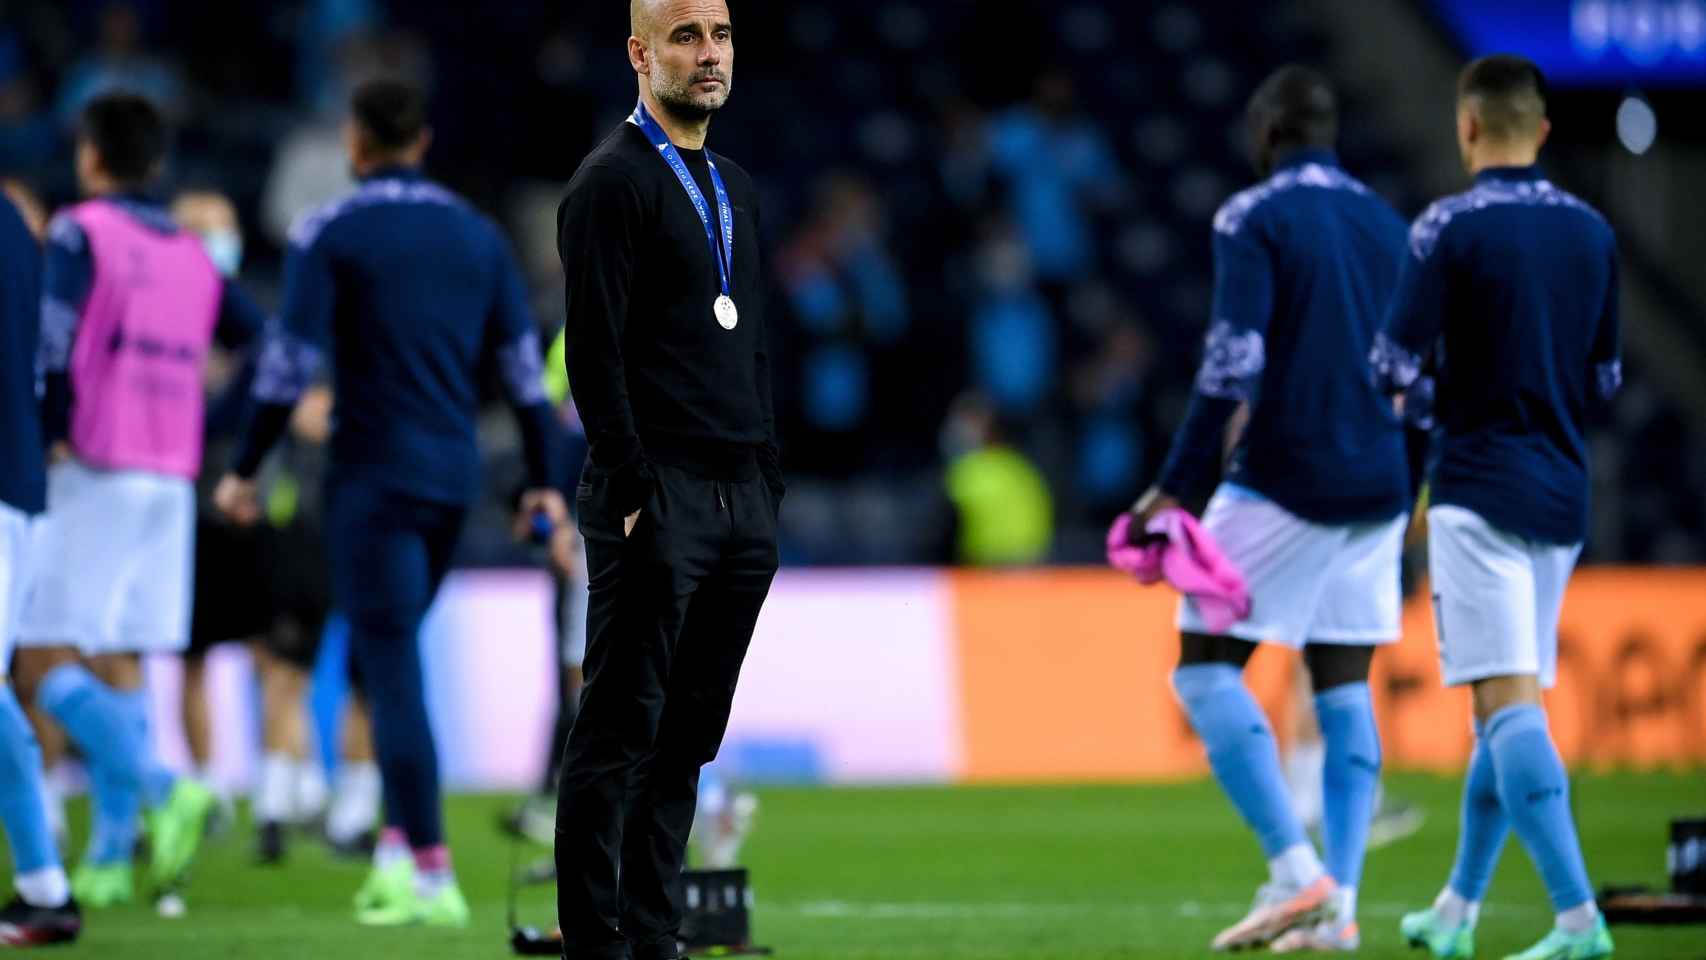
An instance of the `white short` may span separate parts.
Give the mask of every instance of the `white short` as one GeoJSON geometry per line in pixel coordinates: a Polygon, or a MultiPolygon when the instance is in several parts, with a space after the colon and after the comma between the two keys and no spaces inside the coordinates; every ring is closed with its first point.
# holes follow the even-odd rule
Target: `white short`
{"type": "Polygon", "coordinates": [[[9,674],[12,647],[15,637],[15,630],[29,580],[29,561],[32,529],[30,516],[4,503],[0,503],[0,677],[9,674]]]}
{"type": "Polygon", "coordinates": [[[25,647],[74,645],[87,655],[182,651],[188,644],[194,561],[195,491],[189,480],[147,472],[96,470],[74,462],[62,462],[48,469],[48,511],[34,524],[32,585],[19,622],[18,644],[25,647]]]}
{"type": "MultiPolygon", "coordinates": [[[[1254,642],[1273,642],[1297,649],[1308,643],[1370,645],[1396,642],[1400,633],[1400,557],[1406,517],[1401,515],[1379,522],[1327,526],[1299,518],[1279,505],[1243,488],[1222,484],[1211,500],[1201,522],[1236,568],[1243,574],[1252,599],[1251,615],[1223,633],[1254,642]]],[[[1177,624],[1183,633],[1211,633],[1190,598],[1182,601],[1177,624]]]]}
{"type": "Polygon", "coordinates": [[[1549,689],[1556,680],[1558,623],[1566,585],[1582,546],[1536,543],[1498,530],[1472,510],[1444,504],[1429,509],[1429,564],[1433,595],[1436,634],[1444,683],[1450,687],[1498,676],[1528,675],[1537,677],[1542,686],[1549,689]]]}

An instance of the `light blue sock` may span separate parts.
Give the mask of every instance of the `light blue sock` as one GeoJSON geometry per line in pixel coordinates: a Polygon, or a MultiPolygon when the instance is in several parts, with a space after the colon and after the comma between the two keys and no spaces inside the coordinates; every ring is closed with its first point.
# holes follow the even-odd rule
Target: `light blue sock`
{"type": "Polygon", "coordinates": [[[1501,803],[1514,829],[1539,871],[1555,909],[1560,913],[1592,901],[1592,893],[1569,805],[1569,786],[1565,769],[1550,736],[1544,710],[1537,704],[1521,704],[1501,710],[1487,722],[1487,740],[1491,747],[1501,803]]]}
{"type": "Polygon", "coordinates": [[[1275,741],[1269,722],[1244,684],[1240,670],[1227,663],[1190,664],[1175,669],[1173,687],[1192,724],[1204,744],[1216,779],[1258,838],[1269,861],[1296,845],[1309,843],[1303,825],[1291,807],[1275,741]]]}
{"type": "Polygon", "coordinates": [[[90,766],[91,824],[83,861],[95,865],[110,865],[132,862],[135,848],[142,806],[140,792],[105,765],[91,762],[90,766]]]}
{"type": "Polygon", "coordinates": [[[1476,744],[1471,756],[1461,806],[1459,839],[1449,886],[1462,899],[1471,903],[1483,901],[1509,832],[1509,820],[1500,801],[1497,775],[1491,747],[1487,740],[1485,725],[1476,723],[1476,744]]]}
{"type": "Polygon", "coordinates": [[[42,762],[39,746],[28,720],[11,687],[0,682],[0,819],[10,842],[15,873],[24,874],[61,865],[54,838],[41,801],[42,762]]]}
{"type": "Polygon", "coordinates": [[[138,767],[141,778],[141,794],[143,805],[151,809],[164,803],[169,796],[177,777],[160,763],[150,731],[147,694],[144,689],[128,691],[115,691],[114,695],[131,718],[136,732],[138,767]]]}
{"type": "Polygon", "coordinates": [[[59,722],[80,749],[89,765],[93,809],[91,831],[84,861],[100,866],[131,861],[137,820],[141,806],[141,768],[137,749],[140,730],[123,699],[79,663],[66,663],[52,669],[43,680],[36,696],[39,707],[59,722]]]}
{"type": "Polygon", "coordinates": [[[1359,887],[1379,783],[1382,755],[1368,684],[1354,683],[1333,687],[1315,697],[1317,717],[1325,745],[1323,833],[1327,869],[1342,887],[1359,887]]]}

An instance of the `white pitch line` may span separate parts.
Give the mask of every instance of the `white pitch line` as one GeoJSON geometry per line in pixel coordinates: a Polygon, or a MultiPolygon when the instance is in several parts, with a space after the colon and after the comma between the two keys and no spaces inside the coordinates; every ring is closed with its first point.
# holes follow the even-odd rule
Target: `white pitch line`
{"type": "MultiPolygon", "coordinates": [[[[1186,901],[1169,904],[1153,903],[929,902],[891,902],[824,900],[793,903],[766,903],[760,900],[760,909],[772,909],[808,917],[886,920],[1068,918],[1092,916],[1132,916],[1186,918],[1218,917],[1235,918],[1246,914],[1250,905],[1241,903],[1186,901]]],[[[1415,904],[1383,903],[1361,903],[1358,914],[1365,917],[1396,918],[1421,907],[1415,904]]],[[[1510,904],[1495,904],[1488,908],[1489,912],[1527,915],[1544,912],[1538,907],[1510,904]]]]}

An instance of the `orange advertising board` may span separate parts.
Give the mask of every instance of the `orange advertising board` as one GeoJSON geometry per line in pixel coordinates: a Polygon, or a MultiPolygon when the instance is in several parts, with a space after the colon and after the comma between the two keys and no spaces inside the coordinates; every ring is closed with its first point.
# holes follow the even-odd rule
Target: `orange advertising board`
{"type": "MultiPolygon", "coordinates": [[[[1207,771],[1202,749],[1173,699],[1168,680],[1177,656],[1176,599],[1168,589],[1141,587],[1111,570],[954,573],[952,610],[963,743],[960,779],[977,781],[1098,780],[1193,777],[1207,771]]],[[[1575,766],[1706,766],[1706,569],[1603,569],[1580,571],[1571,582],[1560,627],[1560,684],[1547,700],[1552,727],[1566,760],[1575,766]]],[[[1472,745],[1467,691],[1441,687],[1426,592],[1406,605],[1402,641],[1378,654],[1371,683],[1389,767],[1459,772],[1472,745]]],[[[1283,733],[1282,715],[1293,705],[1295,654],[1265,646],[1249,665],[1248,682],[1283,733]]]]}

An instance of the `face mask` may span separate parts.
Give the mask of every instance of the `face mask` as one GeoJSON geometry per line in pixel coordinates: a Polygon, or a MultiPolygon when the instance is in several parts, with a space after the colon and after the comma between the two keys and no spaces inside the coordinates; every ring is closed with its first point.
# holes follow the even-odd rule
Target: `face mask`
{"type": "Polygon", "coordinates": [[[240,235],[233,230],[217,230],[201,237],[207,255],[221,275],[230,278],[236,277],[240,267],[243,253],[243,243],[240,235]]]}

